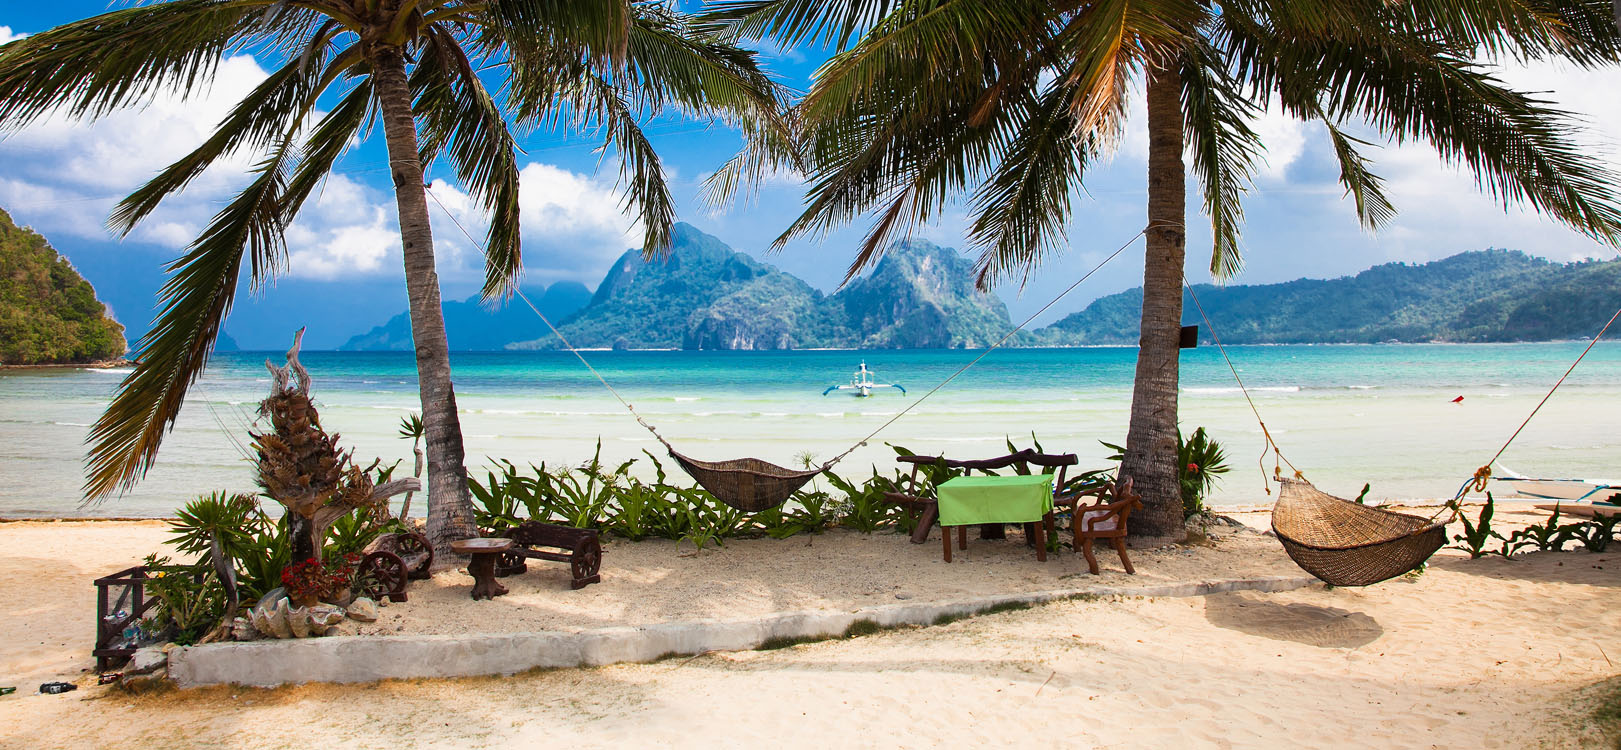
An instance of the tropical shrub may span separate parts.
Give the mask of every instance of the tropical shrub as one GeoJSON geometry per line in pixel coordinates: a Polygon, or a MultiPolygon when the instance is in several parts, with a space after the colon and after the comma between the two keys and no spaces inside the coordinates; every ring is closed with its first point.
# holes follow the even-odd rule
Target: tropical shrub
{"type": "Polygon", "coordinates": [[[153,554],[144,559],[148,570],[144,588],[146,594],[157,600],[151,616],[155,631],[170,633],[169,640],[182,645],[194,644],[218,623],[224,615],[226,594],[211,565],[205,562],[192,565],[175,565],[168,558],[153,554]]]}
{"type": "Polygon", "coordinates": [[[1216,441],[1210,438],[1203,427],[1199,427],[1185,441],[1178,430],[1178,479],[1183,505],[1184,519],[1205,511],[1204,499],[1215,486],[1218,476],[1229,471],[1224,450],[1216,441]]]}
{"type": "Polygon", "coordinates": [[[1453,548],[1467,552],[1472,559],[1479,558],[1489,553],[1486,549],[1486,545],[1490,540],[1495,539],[1506,542],[1506,539],[1491,528],[1491,523],[1495,510],[1495,502],[1492,493],[1487,493],[1486,500],[1476,521],[1472,522],[1466,514],[1462,513],[1459,499],[1451,501],[1448,505],[1457,515],[1464,528],[1464,534],[1454,536],[1453,541],[1460,543],[1453,548]]]}

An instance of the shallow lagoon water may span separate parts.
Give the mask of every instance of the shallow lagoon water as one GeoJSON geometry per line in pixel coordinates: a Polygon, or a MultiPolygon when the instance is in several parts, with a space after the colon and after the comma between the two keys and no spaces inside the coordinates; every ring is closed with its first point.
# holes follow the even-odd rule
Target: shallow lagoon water
{"type": "MultiPolygon", "coordinates": [[[[1531,344],[1246,346],[1228,350],[1271,431],[1290,459],[1323,489],[1353,497],[1367,481],[1374,499],[1446,498],[1505,440],[1586,343],[1531,344]]],[[[712,459],[752,455],[786,465],[836,456],[974,357],[978,351],[657,352],[587,352],[597,369],[684,453],[712,459]],[[847,380],[860,361],[909,392],[881,391],[867,399],[822,390],[847,380]]],[[[263,361],[280,353],[217,354],[146,480],[127,495],[90,506],[81,505],[83,440],[124,373],[116,370],[48,370],[0,372],[0,516],[162,516],[194,495],[216,489],[252,490],[252,473],[244,454],[253,410],[270,385],[263,361]]],[[[1104,442],[1124,441],[1135,361],[1134,348],[998,350],[849,456],[837,469],[852,476],[893,469],[892,443],[919,451],[975,458],[1005,453],[1005,439],[1028,446],[1032,432],[1047,450],[1079,453],[1086,468],[1106,466],[1104,442]]],[[[589,459],[600,439],[606,461],[640,459],[639,470],[652,474],[644,449],[662,457],[661,448],[572,356],[566,353],[453,353],[453,368],[470,466],[479,475],[494,459],[566,465],[589,459]]],[[[1504,456],[1501,463],[1528,474],[1621,477],[1621,343],[1602,342],[1504,456]]],[[[414,364],[409,353],[307,352],[302,359],[311,372],[324,423],[361,457],[410,462],[409,443],[396,437],[399,419],[418,409],[414,364]]],[[[1201,425],[1226,446],[1232,467],[1212,501],[1220,506],[1263,503],[1262,434],[1217,349],[1202,348],[1183,352],[1180,409],[1185,431],[1201,425]]]]}

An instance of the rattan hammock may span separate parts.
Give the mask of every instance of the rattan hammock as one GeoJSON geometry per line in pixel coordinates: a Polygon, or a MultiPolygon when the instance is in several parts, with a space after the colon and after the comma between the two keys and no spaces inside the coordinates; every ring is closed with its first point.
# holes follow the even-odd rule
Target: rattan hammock
{"type": "Polygon", "coordinates": [[[823,468],[795,471],[755,458],[743,458],[712,462],[697,460],[683,455],[671,449],[669,455],[701,486],[727,505],[745,512],[756,512],[781,505],[797,490],[813,477],[822,472],[823,468]]]}
{"type": "Polygon", "coordinates": [[[1335,586],[1365,586],[1387,580],[1418,568],[1446,542],[1445,523],[1351,502],[1322,492],[1303,479],[1284,479],[1272,515],[1272,528],[1288,554],[1304,570],[1335,586]]]}

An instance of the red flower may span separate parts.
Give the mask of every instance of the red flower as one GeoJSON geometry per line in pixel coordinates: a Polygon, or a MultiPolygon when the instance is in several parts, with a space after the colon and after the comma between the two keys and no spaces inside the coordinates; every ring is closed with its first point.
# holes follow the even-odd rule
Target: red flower
{"type": "Polygon", "coordinates": [[[1187,470],[1191,473],[1197,473],[1199,469],[1198,464],[1191,462],[1187,464],[1187,470]]]}

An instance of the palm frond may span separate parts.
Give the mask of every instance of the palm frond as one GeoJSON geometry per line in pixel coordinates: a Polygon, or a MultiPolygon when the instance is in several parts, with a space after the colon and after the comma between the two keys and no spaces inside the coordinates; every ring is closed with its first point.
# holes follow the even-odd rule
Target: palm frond
{"type": "Polygon", "coordinates": [[[117,109],[146,101],[153,93],[172,88],[194,92],[212,75],[223,56],[254,29],[260,10],[276,0],[175,0],[166,3],[128,8],[69,23],[18,40],[0,48],[0,128],[17,129],[47,114],[60,111],[72,117],[97,118],[117,109]]]}
{"type": "Polygon", "coordinates": [[[617,152],[619,159],[620,181],[625,187],[625,206],[636,214],[643,228],[642,252],[650,257],[669,249],[671,227],[675,220],[675,207],[662,167],[661,159],[637,121],[635,112],[612,83],[592,73],[580,76],[576,106],[581,113],[603,126],[604,135],[603,150],[617,152]]]}
{"type": "Polygon", "coordinates": [[[1027,273],[1055,248],[1071,213],[1071,197],[1079,188],[1091,147],[1080,138],[1071,107],[1075,92],[1056,85],[1047,92],[1022,127],[998,166],[976,192],[973,201],[974,220],[968,237],[980,250],[977,266],[979,287],[984,288],[1018,270],[1027,273]]]}
{"type": "Polygon", "coordinates": [[[1341,170],[1339,180],[1346,190],[1346,195],[1353,198],[1360,223],[1369,231],[1374,231],[1389,223],[1396,216],[1396,209],[1384,190],[1382,178],[1372,172],[1370,161],[1357,150],[1356,145],[1372,145],[1365,141],[1348,135],[1332,123],[1324,121],[1341,170]]]}
{"type": "Polygon", "coordinates": [[[108,221],[110,227],[125,236],[170,195],[181,190],[217,160],[240,149],[261,150],[291,132],[296,132],[302,121],[316,105],[322,90],[322,61],[301,55],[275,71],[239,102],[204,143],[172,164],[120,202],[113,211],[108,221]]]}
{"type": "Polygon", "coordinates": [[[1184,132],[1192,158],[1191,169],[1201,185],[1205,213],[1211,224],[1213,242],[1210,271],[1217,278],[1232,277],[1242,268],[1242,254],[1239,239],[1243,218],[1242,200],[1251,185],[1255,162],[1262,143],[1247,122],[1259,114],[1257,107],[1246,99],[1214,50],[1204,43],[1190,46],[1180,68],[1184,117],[1184,132]]]}
{"type": "Polygon", "coordinates": [[[159,292],[160,314],[136,346],[136,367],[122,382],[110,404],[89,431],[84,492],[88,498],[98,499],[131,487],[150,469],[162,440],[177,419],[188,388],[202,375],[223,321],[232,304],[245,250],[258,269],[274,270],[283,251],[284,222],[280,196],[286,180],[285,171],[293,156],[291,146],[286,142],[256,168],[256,179],[223,209],[183,256],[168,266],[171,276],[159,292]]]}
{"type": "Polygon", "coordinates": [[[431,153],[443,148],[470,194],[489,213],[489,226],[485,248],[486,278],[482,294],[487,298],[505,297],[522,273],[519,221],[519,175],[516,159],[516,147],[500,107],[484,85],[456,40],[441,29],[431,30],[414,76],[422,86],[415,102],[424,145],[424,152],[431,153]]]}
{"type": "Polygon", "coordinates": [[[746,39],[774,38],[786,47],[803,44],[829,46],[844,50],[859,32],[873,26],[902,4],[901,0],[738,0],[711,3],[705,18],[727,25],[736,37],[746,39]]]}

